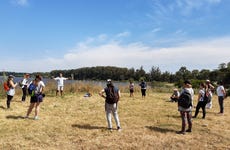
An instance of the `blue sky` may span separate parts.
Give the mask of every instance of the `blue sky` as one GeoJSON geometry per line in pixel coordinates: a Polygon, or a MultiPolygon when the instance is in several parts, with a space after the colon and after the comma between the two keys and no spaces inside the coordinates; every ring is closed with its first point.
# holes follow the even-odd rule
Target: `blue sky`
{"type": "Polygon", "coordinates": [[[154,66],[158,67],[163,71],[176,72],[181,66],[185,66],[190,70],[199,69],[217,69],[219,64],[230,62],[230,21],[229,17],[230,11],[230,0],[0,0],[0,53],[0,69],[7,71],[26,72],[49,71],[59,69],[73,69],[82,67],[101,66],[113,66],[139,69],[142,65],[147,72],[154,66]]]}

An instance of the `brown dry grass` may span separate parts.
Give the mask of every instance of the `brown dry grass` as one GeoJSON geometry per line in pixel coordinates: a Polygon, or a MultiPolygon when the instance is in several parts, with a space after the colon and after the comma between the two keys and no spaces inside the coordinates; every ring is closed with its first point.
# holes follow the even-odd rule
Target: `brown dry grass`
{"type": "Polygon", "coordinates": [[[69,150],[76,149],[230,149],[230,99],[225,100],[225,115],[221,116],[217,114],[218,110],[217,97],[213,97],[214,106],[211,110],[207,110],[207,117],[204,121],[199,113],[198,118],[193,120],[193,132],[185,135],[179,135],[175,132],[181,129],[181,121],[177,108],[176,103],[167,102],[168,98],[171,94],[150,92],[147,96],[145,100],[141,99],[139,91],[134,99],[130,98],[128,93],[122,93],[122,97],[119,103],[119,116],[123,130],[119,132],[115,130],[110,133],[106,128],[106,123],[104,109],[104,100],[95,93],[91,98],[83,98],[84,93],[72,94],[65,95],[64,97],[47,96],[41,106],[40,120],[32,120],[33,113],[30,119],[23,119],[27,110],[29,103],[29,96],[26,103],[21,103],[19,95],[16,95],[11,105],[12,110],[7,110],[3,108],[5,105],[5,99],[0,99],[0,149],[19,149],[33,149],[31,150],[44,149],[54,150],[59,149],[69,150]]]}

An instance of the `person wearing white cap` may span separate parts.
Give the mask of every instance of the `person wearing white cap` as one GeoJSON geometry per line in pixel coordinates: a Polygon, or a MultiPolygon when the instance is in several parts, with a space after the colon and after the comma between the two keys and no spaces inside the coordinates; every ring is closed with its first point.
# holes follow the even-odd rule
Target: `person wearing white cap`
{"type": "Polygon", "coordinates": [[[7,103],[7,109],[11,108],[10,107],[11,99],[12,101],[14,94],[15,96],[15,88],[17,85],[18,84],[13,82],[14,76],[13,75],[9,75],[7,80],[7,84],[9,88],[9,90],[7,92],[7,100],[6,105],[7,103]]]}
{"type": "Polygon", "coordinates": [[[121,129],[120,123],[118,115],[118,110],[117,112],[118,106],[118,101],[120,97],[120,90],[116,87],[113,84],[110,78],[109,80],[108,78],[107,83],[107,87],[106,87],[98,93],[101,97],[105,98],[105,107],[106,117],[108,124],[108,128],[111,132],[112,130],[112,121],[111,114],[113,114],[117,127],[117,130],[120,131],[121,129]],[[105,93],[106,95],[103,94],[105,93]]]}

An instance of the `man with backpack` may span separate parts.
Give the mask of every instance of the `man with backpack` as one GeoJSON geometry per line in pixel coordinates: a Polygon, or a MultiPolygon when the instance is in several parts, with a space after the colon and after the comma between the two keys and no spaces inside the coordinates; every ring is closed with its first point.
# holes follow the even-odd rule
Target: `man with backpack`
{"type": "Polygon", "coordinates": [[[110,78],[109,80],[108,78],[107,83],[107,87],[106,87],[98,94],[102,97],[105,98],[105,107],[106,117],[108,124],[108,128],[111,132],[112,130],[112,123],[111,112],[113,115],[117,126],[117,130],[120,131],[121,129],[120,123],[118,115],[118,110],[117,112],[118,107],[118,103],[120,96],[120,90],[116,87],[113,84],[110,78]],[[105,96],[104,94],[105,92],[105,96]]]}
{"type": "Polygon", "coordinates": [[[186,80],[185,82],[184,80],[184,87],[182,91],[181,92],[180,96],[178,100],[178,111],[180,111],[182,122],[182,127],[181,131],[178,132],[178,134],[185,134],[185,132],[192,132],[192,110],[193,100],[194,92],[191,85],[190,81],[186,80]],[[186,130],[185,131],[186,125],[186,120],[187,118],[188,125],[188,129],[186,130]]]}

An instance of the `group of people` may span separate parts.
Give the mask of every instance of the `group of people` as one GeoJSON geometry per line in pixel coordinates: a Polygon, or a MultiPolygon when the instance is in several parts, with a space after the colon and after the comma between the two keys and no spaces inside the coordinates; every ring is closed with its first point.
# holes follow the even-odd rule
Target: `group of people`
{"type": "MultiPolygon", "coordinates": [[[[147,87],[147,83],[143,80],[141,80],[141,83],[140,81],[139,85],[141,88],[141,92],[142,98],[145,98],[146,94],[147,87]]],[[[133,97],[134,99],[134,82],[132,81],[130,81],[129,87],[130,97],[133,97]]]]}
{"type": "MultiPolygon", "coordinates": [[[[180,94],[177,89],[174,89],[174,92],[172,96],[171,97],[171,101],[178,101],[178,110],[180,113],[182,121],[182,127],[178,134],[184,134],[187,132],[192,132],[192,118],[196,118],[199,112],[200,108],[202,108],[203,115],[202,118],[205,119],[206,115],[206,107],[211,108],[210,106],[212,105],[212,95],[214,90],[214,86],[211,84],[209,80],[206,80],[206,82],[200,84],[200,89],[198,95],[198,104],[197,102],[195,113],[193,117],[192,115],[193,101],[194,95],[194,91],[193,89],[190,81],[186,80],[185,82],[184,80],[184,85],[182,90],[180,94]],[[182,95],[184,92],[188,92],[190,94],[191,98],[191,102],[189,106],[188,107],[184,107],[180,105],[180,101],[184,100],[183,98],[182,100],[182,95]],[[188,123],[188,128],[186,131],[186,123],[188,123]]],[[[219,114],[223,114],[224,112],[224,104],[223,106],[224,99],[226,96],[226,92],[222,81],[219,81],[218,84],[216,91],[218,98],[218,99],[220,110],[219,114]]]]}
{"type": "MultiPolygon", "coordinates": [[[[190,81],[186,80],[184,83],[183,89],[180,93],[178,89],[175,89],[171,97],[171,101],[178,102],[178,110],[180,113],[182,121],[182,129],[177,133],[181,134],[185,134],[185,132],[192,132],[192,118],[196,118],[199,112],[199,109],[202,108],[203,114],[203,120],[206,116],[206,107],[208,103],[212,104],[211,97],[212,99],[212,92],[214,91],[214,87],[209,80],[206,80],[206,83],[201,83],[199,92],[198,97],[198,102],[196,106],[195,114],[193,117],[192,114],[194,91],[192,85],[190,81]],[[189,93],[191,101],[188,106],[184,107],[183,105],[180,105],[179,101],[181,101],[183,93],[189,93]],[[188,122],[188,128],[186,131],[186,125],[188,122]]],[[[121,131],[121,127],[118,114],[118,102],[121,96],[120,91],[117,87],[115,87],[111,79],[107,79],[107,86],[99,92],[99,95],[105,99],[105,107],[106,117],[108,125],[108,129],[112,131],[112,114],[116,122],[117,130],[121,131]]],[[[34,84],[36,88],[35,89],[34,94],[30,99],[30,105],[27,111],[25,118],[28,118],[34,107],[35,109],[35,114],[34,119],[38,119],[39,109],[40,104],[45,96],[43,92],[45,87],[45,85],[40,75],[36,75],[35,79],[29,83],[29,74],[26,74],[21,82],[20,82],[22,90],[23,95],[22,96],[22,102],[25,102],[27,93],[27,90],[31,84],[34,84]]],[[[218,100],[220,109],[220,114],[224,114],[224,99],[226,96],[226,92],[223,85],[223,82],[220,81],[216,90],[218,96],[218,100]]],[[[13,82],[14,76],[10,75],[7,80],[7,82],[9,89],[7,92],[7,108],[10,108],[10,103],[15,93],[15,88],[18,84],[13,82]]],[[[57,81],[57,87],[56,96],[60,91],[61,97],[63,93],[64,84],[64,80],[67,80],[68,78],[63,77],[60,72],[60,76],[53,79],[57,81]]],[[[147,85],[143,79],[140,84],[141,90],[142,98],[145,98],[147,85]]],[[[133,92],[134,94],[134,83],[130,81],[129,90],[130,88],[130,97],[134,97],[133,92]]]]}
{"type": "MultiPolygon", "coordinates": [[[[10,105],[13,98],[15,94],[15,90],[16,86],[20,86],[22,90],[22,94],[21,101],[24,102],[26,101],[26,98],[28,94],[28,90],[33,83],[34,89],[34,93],[30,98],[30,105],[27,111],[25,118],[28,118],[34,107],[35,109],[35,114],[34,119],[37,120],[38,118],[39,113],[40,105],[43,101],[43,99],[45,96],[44,91],[45,85],[43,81],[42,82],[42,78],[40,75],[36,75],[34,79],[35,80],[30,81],[30,76],[29,74],[25,74],[23,79],[18,83],[15,83],[14,81],[14,77],[13,75],[9,75],[5,84],[10,88],[6,90],[7,96],[7,102],[6,100],[7,109],[10,109],[10,105]]],[[[57,85],[56,96],[60,92],[61,97],[63,95],[64,81],[65,80],[69,79],[62,76],[62,72],[58,75],[60,76],[53,79],[57,81],[57,85]]]]}
{"type": "Polygon", "coordinates": [[[33,84],[35,88],[34,89],[34,93],[33,97],[32,94],[30,100],[30,105],[27,111],[25,118],[28,118],[34,107],[35,109],[35,114],[34,118],[35,120],[38,119],[39,109],[40,104],[43,100],[44,95],[45,96],[43,92],[44,90],[45,85],[43,81],[42,82],[42,78],[40,75],[36,75],[35,79],[33,81],[29,81],[30,74],[25,74],[23,79],[22,81],[18,83],[14,83],[14,77],[13,75],[9,75],[7,80],[6,83],[9,88],[7,91],[7,100],[6,105],[7,103],[7,109],[10,109],[11,99],[12,101],[14,94],[15,96],[15,89],[18,84],[21,86],[22,90],[22,96],[21,101],[24,102],[25,102],[27,94],[27,90],[31,84],[33,84]]]}

